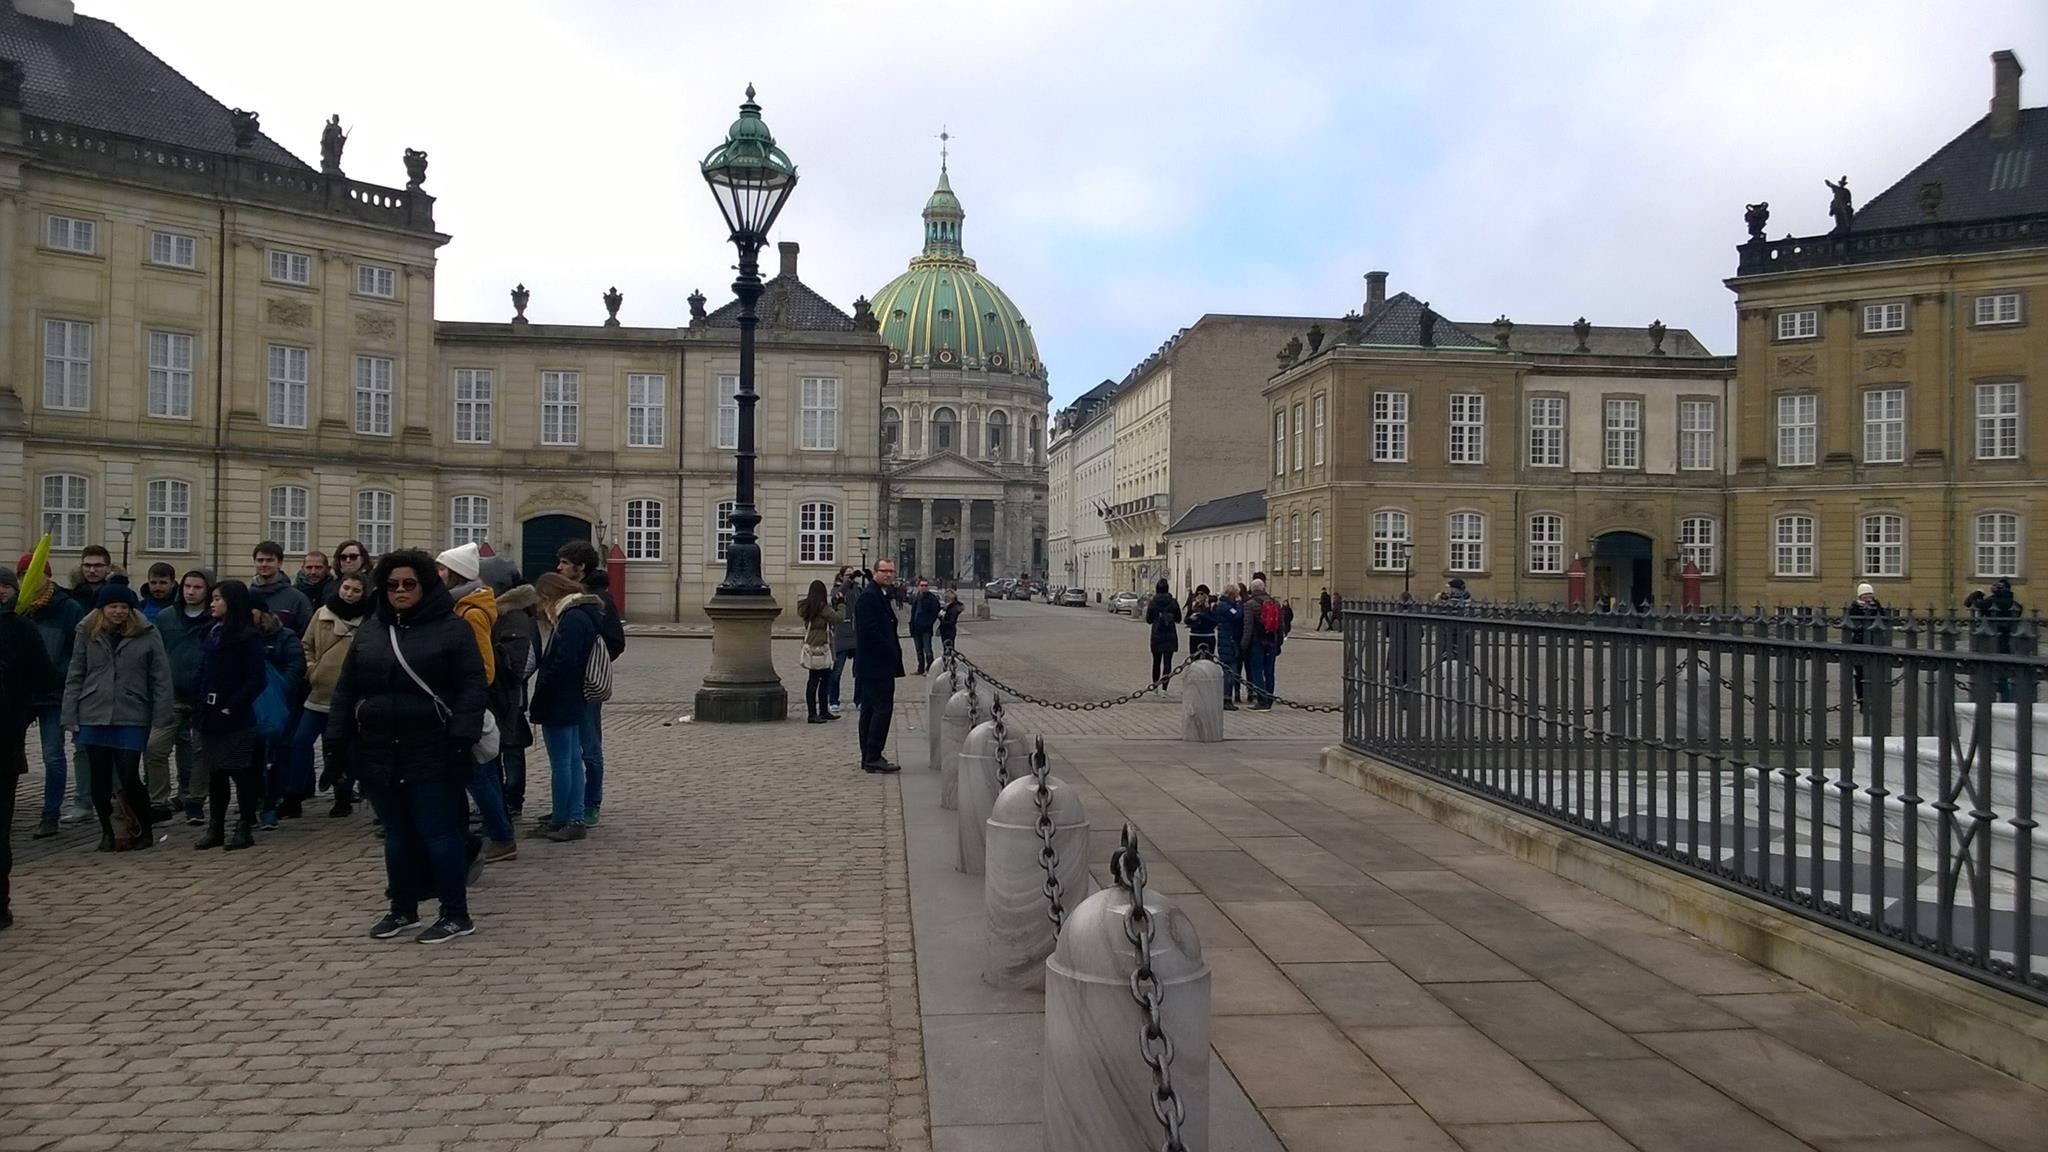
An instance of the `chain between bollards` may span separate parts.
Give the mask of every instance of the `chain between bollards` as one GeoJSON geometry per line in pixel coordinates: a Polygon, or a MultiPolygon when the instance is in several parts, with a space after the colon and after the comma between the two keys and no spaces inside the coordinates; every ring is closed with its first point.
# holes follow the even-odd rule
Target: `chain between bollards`
{"type": "MultiPolygon", "coordinates": [[[[1120,696],[1101,701],[1081,702],[1053,701],[1024,692],[992,676],[965,655],[958,656],[958,660],[969,668],[971,677],[978,675],[996,689],[1017,699],[1021,702],[1059,711],[1091,711],[1110,708],[1140,699],[1155,692],[1163,692],[1166,684],[1192,664],[1200,655],[1191,655],[1158,681],[1120,696]]],[[[1332,707],[1325,710],[1334,712],[1339,709],[1332,707]]]]}
{"type": "Polygon", "coordinates": [[[996,743],[995,760],[998,785],[998,792],[1011,781],[1007,769],[1007,735],[1001,698],[998,694],[991,702],[991,715],[996,743]]]}
{"type": "Polygon", "coordinates": [[[1151,966],[1155,928],[1145,901],[1146,872],[1138,850],[1136,828],[1125,823],[1119,849],[1112,859],[1112,873],[1117,883],[1128,892],[1133,903],[1125,924],[1126,936],[1136,948],[1136,965],[1129,980],[1131,993],[1144,1016],[1139,1038],[1140,1055],[1153,1075],[1152,1109],[1164,1130],[1160,1152],[1186,1152],[1181,1129],[1186,1111],[1172,1082],[1173,1046],[1162,1025],[1163,991],[1151,966]]]}
{"type": "Polygon", "coordinates": [[[1033,758],[1034,796],[1037,811],[1036,832],[1041,842],[1039,858],[1045,876],[1043,890],[1048,906],[1048,916],[1056,932],[1063,926],[1065,916],[1063,887],[1058,876],[1059,862],[1054,842],[1055,828],[1051,812],[1051,796],[1049,767],[1043,737],[1036,739],[1033,758]]]}

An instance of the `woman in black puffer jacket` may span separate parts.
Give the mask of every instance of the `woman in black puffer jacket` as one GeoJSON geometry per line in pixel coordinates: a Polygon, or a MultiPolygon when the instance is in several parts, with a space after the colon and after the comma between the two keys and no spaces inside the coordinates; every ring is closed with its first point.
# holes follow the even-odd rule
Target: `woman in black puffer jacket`
{"type": "Polygon", "coordinates": [[[430,876],[440,902],[440,917],[417,940],[436,944],[473,931],[465,898],[468,861],[466,784],[471,774],[471,747],[481,735],[488,694],[480,653],[471,627],[454,613],[454,602],[427,553],[409,549],[381,557],[375,571],[376,605],[356,634],[331,698],[327,742],[352,742],[363,785],[373,792],[386,827],[385,857],[391,912],[372,929],[373,938],[389,938],[417,924],[420,879],[430,876]]]}

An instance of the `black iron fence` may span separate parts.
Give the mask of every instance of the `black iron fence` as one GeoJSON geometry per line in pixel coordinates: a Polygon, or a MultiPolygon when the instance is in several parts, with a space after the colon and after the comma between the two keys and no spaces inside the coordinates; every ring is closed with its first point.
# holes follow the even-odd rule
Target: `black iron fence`
{"type": "Polygon", "coordinates": [[[2048,901],[2033,879],[2042,850],[2040,786],[2048,785],[2048,708],[2035,704],[2048,664],[2038,653],[2038,619],[1895,614],[1877,618],[1813,611],[1665,615],[1450,603],[1356,602],[1345,607],[1345,741],[1348,746],[2038,1001],[2048,1004],[2048,901]]]}

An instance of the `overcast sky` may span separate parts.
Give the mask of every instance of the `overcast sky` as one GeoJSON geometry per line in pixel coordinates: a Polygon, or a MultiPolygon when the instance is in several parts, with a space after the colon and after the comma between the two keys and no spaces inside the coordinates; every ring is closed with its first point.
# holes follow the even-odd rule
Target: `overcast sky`
{"type": "Polygon", "coordinates": [[[965,247],[1034,325],[1059,403],[1132,365],[1205,311],[1339,316],[1362,300],[1362,272],[1376,267],[1453,319],[1666,324],[1693,329],[1715,352],[1733,352],[1730,276],[1745,201],[1769,200],[1772,236],[1826,230],[1827,179],[1847,173],[1862,204],[1985,112],[1992,50],[2010,47],[2039,72],[2023,81],[2023,104],[2048,104],[2048,5],[2035,1],[1948,3],[1426,3],[1125,2],[655,4],[652,0],[354,0],[344,5],[251,0],[80,0],[80,12],[113,20],[228,105],[257,109],[269,135],[315,164],[320,123],[335,111],[352,132],[343,163],[353,178],[402,186],[404,147],[428,149],[442,248],[436,310],[444,320],[507,319],[511,285],[526,282],[535,321],[598,323],[605,287],[619,286],[628,324],[682,324],[691,288],[727,299],[733,258],[696,164],[721,138],[749,81],[802,177],[775,237],[803,243],[802,279],[844,307],[897,275],[922,242],[918,213],[936,178],[941,125],[953,132],[953,183],[966,209],[965,247]]]}

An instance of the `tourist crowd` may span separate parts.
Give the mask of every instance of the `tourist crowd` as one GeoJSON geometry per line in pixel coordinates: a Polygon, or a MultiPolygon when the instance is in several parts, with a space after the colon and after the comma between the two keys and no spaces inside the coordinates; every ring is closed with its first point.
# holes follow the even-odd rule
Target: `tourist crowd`
{"type": "Polygon", "coordinates": [[[178,819],[197,829],[193,849],[248,850],[324,793],[330,818],[347,818],[366,800],[384,848],[389,912],[370,932],[385,939],[419,926],[422,899],[438,900],[438,917],[415,939],[433,944],[473,932],[465,893],[482,865],[515,859],[535,728],[548,757],[552,797],[531,831],[552,841],[582,841],[601,816],[604,781],[602,707],[626,639],[598,550],[582,540],[561,546],[555,568],[529,583],[512,563],[466,543],[438,554],[403,549],[376,558],[353,539],[327,554],[308,551],[296,578],[285,574],[283,548],[268,540],[255,548],[247,581],[155,563],[138,591],[101,546],[87,546],[67,586],[30,554],[0,573],[0,829],[0,926],[11,926],[11,837],[18,782],[27,772],[26,732],[38,729],[44,787],[33,838],[60,837],[68,826],[98,827],[98,851],[147,850],[170,840],[163,827],[178,819]]]}

